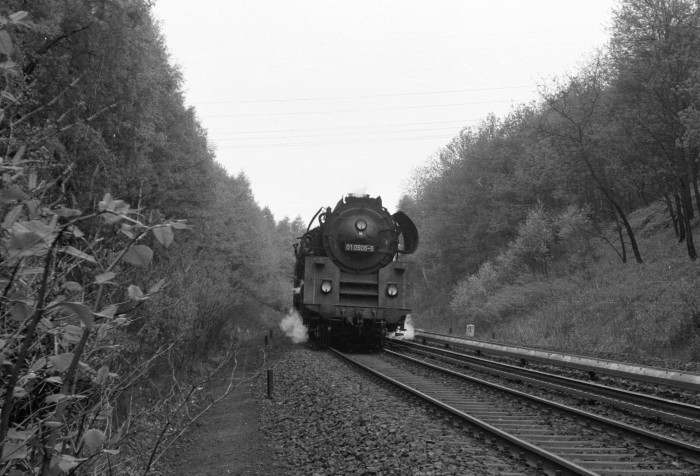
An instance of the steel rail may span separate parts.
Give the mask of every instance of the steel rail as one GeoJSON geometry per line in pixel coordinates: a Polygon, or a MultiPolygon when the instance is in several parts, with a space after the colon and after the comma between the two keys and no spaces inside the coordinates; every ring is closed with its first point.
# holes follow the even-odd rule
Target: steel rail
{"type": "MultiPolygon", "coordinates": [[[[436,405],[497,437],[508,448],[515,446],[527,452],[529,462],[543,462],[549,469],[554,468],[554,474],[663,474],[689,473],[672,469],[643,471],[634,463],[635,453],[628,453],[624,446],[619,448],[602,446],[598,442],[577,439],[577,433],[570,437],[555,436],[551,431],[539,428],[541,416],[532,420],[527,416],[505,414],[502,409],[490,408],[489,403],[453,392],[446,395],[444,390],[436,390],[435,384],[406,370],[397,369],[386,363],[381,364],[384,368],[384,373],[359,361],[363,359],[379,360],[376,356],[360,355],[350,356],[334,351],[338,355],[405,390],[436,405]],[[531,443],[493,425],[514,429],[521,432],[531,443]],[[465,412],[469,411],[490,418],[494,425],[465,412]],[[399,379],[386,375],[386,371],[400,375],[399,379]],[[542,446],[558,450],[558,455],[542,446]],[[414,381],[410,386],[399,380],[414,381]],[[580,465],[566,458],[579,459],[580,465]],[[580,453],[586,449],[595,453],[580,453]],[[609,465],[615,465],[617,469],[609,469],[609,465]],[[460,406],[464,411],[455,406],[460,406]]],[[[533,402],[537,406],[551,409],[593,422],[593,427],[603,426],[610,429],[605,432],[620,437],[638,446],[644,441],[644,447],[653,449],[647,453],[656,454],[660,447],[673,450],[673,454],[679,454],[692,464],[700,464],[700,447],[574,408],[463,374],[389,351],[384,353],[460,378],[487,388],[533,402]]]]}
{"type": "Polygon", "coordinates": [[[629,364],[603,359],[519,346],[512,346],[440,334],[422,330],[416,330],[415,339],[434,340],[443,344],[447,343],[458,346],[469,350],[535,361],[552,365],[556,365],[647,382],[660,384],[700,392],[700,374],[669,369],[629,364]]]}
{"type": "Polygon", "coordinates": [[[700,463],[700,446],[688,443],[605,417],[573,407],[549,400],[491,382],[467,375],[391,351],[385,349],[384,353],[451,375],[458,378],[484,386],[528,400],[546,407],[554,408],[578,417],[588,419],[645,440],[653,446],[661,444],[672,450],[683,454],[687,457],[700,463]]]}
{"type": "Polygon", "coordinates": [[[563,476],[567,475],[588,476],[598,476],[598,474],[580,466],[571,461],[567,460],[502,430],[439,400],[415,388],[401,382],[354,358],[335,349],[329,349],[343,359],[384,380],[460,418],[527,453],[534,461],[546,463],[555,468],[556,474],[563,476]]]}
{"type": "Polygon", "coordinates": [[[459,365],[467,364],[473,369],[497,375],[504,378],[518,378],[531,383],[545,386],[561,392],[599,401],[698,429],[700,429],[700,407],[698,406],[632,391],[607,386],[596,383],[548,373],[451,351],[446,349],[433,347],[407,341],[394,341],[390,345],[405,348],[422,355],[437,357],[442,357],[459,365]]]}

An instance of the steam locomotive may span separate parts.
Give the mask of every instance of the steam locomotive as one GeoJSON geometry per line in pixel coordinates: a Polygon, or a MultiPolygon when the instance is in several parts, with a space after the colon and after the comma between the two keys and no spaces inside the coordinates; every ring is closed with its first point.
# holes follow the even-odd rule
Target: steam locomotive
{"type": "Polygon", "coordinates": [[[334,208],[322,208],[314,215],[305,233],[293,247],[296,255],[293,304],[301,316],[311,339],[321,344],[346,344],[355,348],[379,348],[383,346],[386,333],[401,330],[412,305],[411,263],[399,259],[401,255],[414,253],[418,245],[418,234],[416,226],[406,214],[400,211],[391,215],[382,205],[381,197],[372,198],[368,195],[349,195],[341,199],[334,208]],[[312,228],[317,217],[318,225],[312,228]]]}

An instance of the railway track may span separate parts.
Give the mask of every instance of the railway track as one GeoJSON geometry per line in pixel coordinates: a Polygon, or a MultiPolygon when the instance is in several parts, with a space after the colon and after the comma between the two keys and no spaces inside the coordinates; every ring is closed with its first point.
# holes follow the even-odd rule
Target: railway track
{"type": "Polygon", "coordinates": [[[692,392],[700,392],[700,374],[669,369],[629,364],[603,359],[520,346],[513,346],[449,335],[440,334],[421,330],[415,332],[415,340],[423,343],[475,352],[479,355],[483,354],[503,357],[519,360],[523,363],[536,362],[543,364],[587,372],[590,377],[605,375],[657,385],[662,385],[672,388],[688,390],[692,392]]]}
{"type": "Polygon", "coordinates": [[[549,475],[695,475],[700,469],[700,447],[617,422],[564,405],[431,364],[390,351],[379,354],[345,354],[335,351],[339,356],[383,379],[454,415],[467,423],[466,427],[475,437],[512,454],[516,458],[549,475]]]}
{"type": "Polygon", "coordinates": [[[538,387],[591,401],[595,401],[644,416],[671,423],[679,424],[696,430],[700,429],[700,406],[694,405],[679,401],[624,389],[527,368],[489,359],[406,341],[392,341],[391,346],[398,349],[407,350],[415,354],[444,361],[453,365],[538,387]]]}

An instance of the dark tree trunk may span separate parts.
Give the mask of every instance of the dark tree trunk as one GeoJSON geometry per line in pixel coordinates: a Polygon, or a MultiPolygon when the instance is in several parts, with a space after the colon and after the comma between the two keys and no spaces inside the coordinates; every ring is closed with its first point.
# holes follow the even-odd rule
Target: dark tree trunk
{"type": "Polygon", "coordinates": [[[627,262],[626,246],[622,229],[619,219],[618,220],[616,216],[615,220],[616,226],[621,247],[621,258],[624,264],[625,263],[627,262]]]}
{"type": "Polygon", "coordinates": [[[689,230],[686,238],[687,250],[689,258],[693,261],[697,259],[697,253],[694,244],[693,238],[692,231],[690,227],[690,222],[686,216],[685,218],[686,222],[686,226],[689,230]]]}
{"type": "Polygon", "coordinates": [[[679,232],[678,239],[679,243],[685,241],[685,224],[683,208],[681,202],[680,196],[678,194],[674,194],[674,198],[676,207],[676,214],[678,217],[679,232]]]}
{"type": "Polygon", "coordinates": [[[672,222],[674,229],[675,234],[678,238],[679,236],[679,231],[678,220],[674,211],[672,202],[671,201],[668,195],[665,192],[664,197],[667,207],[667,209],[671,217],[672,222]]]}
{"type": "Polygon", "coordinates": [[[646,194],[643,190],[640,193],[640,195],[643,201],[644,205],[648,207],[650,204],[649,200],[646,194]]]}
{"type": "Polygon", "coordinates": [[[691,190],[693,181],[692,176],[692,168],[689,164],[686,168],[686,173],[679,173],[678,176],[681,199],[685,208],[685,212],[684,215],[687,216],[688,220],[692,220],[695,215],[695,211],[692,202],[691,190]]]}
{"type": "Polygon", "coordinates": [[[688,255],[691,260],[697,260],[697,253],[694,244],[692,229],[690,220],[693,218],[694,214],[692,197],[690,191],[690,187],[683,187],[682,192],[683,216],[684,224],[686,231],[686,242],[688,255]]]}
{"type": "Polygon", "coordinates": [[[698,187],[698,176],[697,171],[696,169],[694,175],[693,173],[692,181],[692,185],[694,193],[696,205],[699,214],[700,212],[700,191],[698,187]]]}
{"type": "MultiPolygon", "coordinates": [[[[694,148],[685,152],[684,156],[686,164],[686,172],[688,176],[689,186],[693,190],[695,201],[695,206],[697,210],[700,214],[700,191],[698,187],[698,170],[700,166],[700,161],[698,163],[699,151],[694,148]]],[[[689,216],[689,219],[693,217],[694,213],[689,216]]],[[[691,200],[691,206],[692,204],[692,198],[691,200]]]]}
{"type": "Polygon", "coordinates": [[[627,232],[627,234],[630,240],[630,244],[636,260],[638,264],[642,264],[643,260],[637,244],[635,236],[630,224],[629,223],[623,210],[617,203],[613,201],[613,205],[617,211],[620,218],[627,232]]]}
{"type": "Polygon", "coordinates": [[[582,150],[581,152],[581,156],[590,172],[592,177],[596,182],[610,204],[617,213],[624,226],[630,240],[630,244],[636,260],[638,264],[642,264],[643,260],[639,251],[634,233],[626,217],[625,213],[615,198],[611,190],[596,172],[586,152],[582,150]]]}

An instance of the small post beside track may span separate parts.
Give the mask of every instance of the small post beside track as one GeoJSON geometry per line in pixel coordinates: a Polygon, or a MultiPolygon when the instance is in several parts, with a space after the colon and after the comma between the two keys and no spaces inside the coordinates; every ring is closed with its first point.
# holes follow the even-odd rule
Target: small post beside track
{"type": "Polygon", "coordinates": [[[273,369],[268,369],[267,372],[267,397],[271,399],[273,394],[274,388],[273,373],[273,369]]]}

